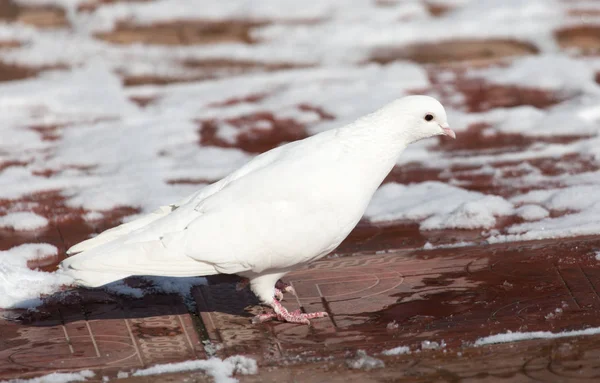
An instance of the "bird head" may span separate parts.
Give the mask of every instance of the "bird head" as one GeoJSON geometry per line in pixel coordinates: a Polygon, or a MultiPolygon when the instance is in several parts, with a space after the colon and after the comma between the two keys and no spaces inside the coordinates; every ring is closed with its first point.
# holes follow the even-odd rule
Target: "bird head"
{"type": "Polygon", "coordinates": [[[456,139],[455,133],[449,126],[445,110],[441,103],[432,97],[419,95],[414,95],[401,98],[384,107],[394,119],[398,119],[398,122],[402,124],[403,128],[402,135],[407,144],[426,138],[439,135],[444,135],[456,139]]]}

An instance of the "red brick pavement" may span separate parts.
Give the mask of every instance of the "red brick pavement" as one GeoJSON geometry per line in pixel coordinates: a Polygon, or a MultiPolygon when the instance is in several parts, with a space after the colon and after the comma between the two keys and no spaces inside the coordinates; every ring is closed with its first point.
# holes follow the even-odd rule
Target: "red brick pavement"
{"type": "MultiPolygon", "coordinates": [[[[178,296],[157,294],[138,299],[118,297],[98,290],[82,291],[63,300],[52,299],[37,312],[23,314],[18,320],[0,321],[0,379],[35,376],[55,371],[69,371],[91,368],[101,376],[115,377],[118,371],[129,371],[159,363],[208,357],[201,341],[210,341],[219,358],[242,353],[258,360],[261,370],[259,377],[243,377],[241,381],[326,381],[327,377],[339,379],[344,376],[365,377],[364,372],[348,370],[343,362],[360,348],[386,361],[387,367],[367,376],[372,381],[431,381],[451,376],[450,381],[469,381],[475,379],[518,381],[580,381],[597,377],[600,336],[528,341],[510,344],[475,347],[472,343],[480,337],[510,331],[561,331],[600,326],[600,264],[593,256],[600,247],[600,237],[435,250],[401,250],[325,259],[288,275],[287,279],[296,289],[298,297],[287,295],[284,303],[288,309],[300,308],[307,312],[327,310],[331,317],[313,320],[313,327],[275,322],[252,326],[249,319],[262,310],[249,290],[237,292],[232,278],[211,278],[211,284],[194,288],[199,316],[189,312],[178,296]],[[400,345],[411,347],[412,354],[394,357],[381,356],[380,352],[400,345]],[[443,342],[446,348],[435,350],[423,348],[422,341],[443,342]]],[[[173,374],[169,379],[181,381],[191,374],[173,374]]],[[[354,249],[368,252],[365,242],[354,249]]]]}

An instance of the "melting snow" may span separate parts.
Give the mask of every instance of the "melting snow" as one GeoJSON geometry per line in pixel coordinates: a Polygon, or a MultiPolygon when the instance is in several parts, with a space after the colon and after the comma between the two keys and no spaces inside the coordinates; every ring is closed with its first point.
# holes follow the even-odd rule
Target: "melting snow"
{"type": "Polygon", "coordinates": [[[206,360],[195,360],[176,363],[159,364],[146,369],[135,371],[131,376],[145,376],[187,371],[203,370],[207,374],[213,377],[216,383],[235,383],[239,381],[231,376],[235,374],[250,375],[255,374],[259,371],[255,360],[241,355],[236,355],[223,360],[217,358],[213,358],[206,360]]]}
{"type": "Polygon", "coordinates": [[[579,336],[600,334],[600,328],[587,328],[589,329],[579,330],[565,331],[557,333],[553,333],[548,331],[522,332],[510,332],[499,334],[489,336],[477,339],[474,346],[480,346],[492,344],[513,342],[518,341],[536,339],[554,339],[558,338],[579,336]]]}
{"type": "Polygon", "coordinates": [[[383,185],[376,193],[366,212],[366,216],[374,222],[404,219],[413,220],[421,220],[421,229],[425,230],[453,228],[469,229],[478,228],[489,228],[495,225],[497,216],[513,214],[513,204],[498,196],[491,196],[476,192],[469,191],[439,182],[427,182],[418,184],[406,185],[390,183],[383,185]]]}
{"type": "Polygon", "coordinates": [[[83,371],[72,373],[63,373],[57,372],[46,375],[40,377],[28,379],[12,379],[6,383],[58,383],[81,382],[85,382],[88,378],[92,378],[96,375],[93,371],[89,370],[83,370],[83,371]]]}
{"type": "Polygon", "coordinates": [[[434,350],[447,347],[446,346],[446,344],[444,340],[443,339],[441,342],[425,340],[421,342],[421,349],[424,350],[434,350]]]}
{"type": "Polygon", "coordinates": [[[15,230],[34,230],[46,227],[48,224],[48,220],[43,217],[31,212],[14,212],[0,217],[0,227],[11,228],[15,230]]]}
{"type": "Polygon", "coordinates": [[[381,360],[370,356],[363,350],[357,350],[354,358],[346,360],[346,364],[349,368],[354,369],[360,369],[369,371],[369,370],[377,368],[381,368],[385,367],[385,363],[381,360]]]}
{"type": "Polygon", "coordinates": [[[61,285],[73,282],[69,277],[59,273],[50,273],[29,269],[27,266],[27,261],[39,259],[58,255],[58,251],[55,246],[47,244],[24,244],[10,249],[6,251],[0,251],[0,307],[5,308],[27,308],[37,306],[41,301],[40,295],[45,294],[51,294],[57,291],[61,285]]]}
{"type": "Polygon", "coordinates": [[[407,346],[400,346],[395,348],[383,351],[382,354],[387,356],[398,355],[409,354],[410,352],[410,348],[407,346]]]}

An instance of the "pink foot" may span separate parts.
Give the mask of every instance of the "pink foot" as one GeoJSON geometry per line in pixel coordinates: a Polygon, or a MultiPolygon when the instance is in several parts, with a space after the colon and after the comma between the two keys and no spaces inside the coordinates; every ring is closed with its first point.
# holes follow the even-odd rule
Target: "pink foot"
{"type": "Polygon", "coordinates": [[[303,313],[299,310],[296,310],[292,312],[288,312],[281,304],[278,300],[274,300],[272,304],[274,312],[272,313],[267,313],[258,315],[253,318],[253,323],[261,323],[270,319],[277,318],[278,320],[290,323],[300,323],[310,325],[310,319],[325,317],[329,315],[325,312],[303,313]]]}
{"type": "MultiPolygon", "coordinates": [[[[265,313],[257,315],[252,319],[252,323],[256,324],[257,323],[262,323],[276,318],[281,321],[284,321],[284,319],[274,312],[269,312],[271,313],[265,313]]],[[[296,315],[300,315],[301,313],[300,309],[298,309],[294,311],[289,314],[296,315]]]]}

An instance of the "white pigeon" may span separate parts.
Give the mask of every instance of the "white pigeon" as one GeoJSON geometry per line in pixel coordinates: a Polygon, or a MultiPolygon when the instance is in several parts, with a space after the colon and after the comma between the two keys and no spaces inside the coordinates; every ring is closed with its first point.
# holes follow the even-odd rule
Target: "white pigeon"
{"type": "Polygon", "coordinates": [[[455,133],[449,128],[444,108],[436,99],[426,96],[408,96],[394,101],[378,110],[348,125],[280,146],[258,156],[225,178],[206,187],[177,203],[162,207],[148,215],[106,231],[69,249],[67,254],[77,254],[62,261],[61,268],[81,285],[95,287],[133,275],[154,275],[178,277],[235,274],[248,279],[252,290],[262,303],[273,308],[274,312],[257,317],[257,322],[273,318],[289,322],[310,324],[309,319],[328,315],[324,313],[288,312],[279,302],[281,295],[279,278],[306,263],[320,259],[332,251],[345,239],[361,218],[374,193],[408,144],[428,137],[443,135],[455,138],[455,133]]]}

